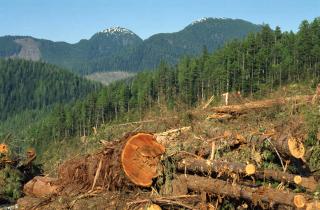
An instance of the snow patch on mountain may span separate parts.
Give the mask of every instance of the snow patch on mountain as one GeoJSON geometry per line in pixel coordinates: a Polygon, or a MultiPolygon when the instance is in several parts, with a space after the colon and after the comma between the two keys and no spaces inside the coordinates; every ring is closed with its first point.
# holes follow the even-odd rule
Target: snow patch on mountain
{"type": "Polygon", "coordinates": [[[135,35],[131,30],[121,27],[110,27],[112,28],[105,29],[100,32],[100,33],[111,34],[126,34],[135,35]]]}
{"type": "Polygon", "coordinates": [[[198,23],[202,23],[207,21],[211,19],[229,19],[224,17],[216,18],[208,17],[204,17],[199,19],[198,19],[192,22],[190,25],[193,25],[198,23]]]}

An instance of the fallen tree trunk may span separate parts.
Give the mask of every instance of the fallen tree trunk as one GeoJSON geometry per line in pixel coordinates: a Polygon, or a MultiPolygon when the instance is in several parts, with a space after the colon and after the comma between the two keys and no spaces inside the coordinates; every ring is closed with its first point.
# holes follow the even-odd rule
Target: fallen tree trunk
{"type": "Polygon", "coordinates": [[[298,139],[291,136],[292,135],[278,133],[278,135],[276,135],[272,138],[268,138],[264,139],[269,142],[273,148],[274,152],[278,155],[278,159],[279,158],[283,168],[285,168],[284,163],[282,159],[290,160],[290,161],[297,169],[302,175],[307,176],[311,175],[311,171],[309,167],[306,163],[307,156],[305,153],[306,150],[303,143],[298,139]]]}
{"type": "Polygon", "coordinates": [[[269,138],[269,139],[272,144],[277,150],[279,153],[285,157],[289,157],[287,158],[293,157],[297,159],[303,159],[303,158],[305,154],[305,148],[302,142],[295,138],[289,135],[285,135],[279,134],[280,135],[273,137],[275,138],[269,138]]]}
{"type": "Polygon", "coordinates": [[[210,115],[205,119],[210,120],[220,120],[220,121],[232,119],[234,117],[230,114],[226,113],[215,113],[210,115]]]}
{"type": "Polygon", "coordinates": [[[168,144],[174,139],[182,133],[183,133],[187,132],[191,130],[191,126],[185,126],[187,127],[176,128],[178,129],[173,129],[163,132],[159,133],[155,133],[154,135],[157,141],[158,142],[163,145],[167,145],[168,144]]]}
{"type": "Polygon", "coordinates": [[[169,117],[167,118],[161,118],[155,119],[145,120],[130,122],[119,124],[112,125],[116,127],[119,126],[125,126],[137,124],[141,124],[150,123],[163,121],[167,120],[178,119],[177,117],[169,117]]]}
{"type": "Polygon", "coordinates": [[[314,96],[305,95],[307,96],[299,96],[283,98],[275,99],[262,100],[258,101],[250,102],[244,104],[238,105],[231,105],[215,107],[211,109],[213,112],[220,113],[228,113],[234,115],[244,114],[253,110],[268,108],[278,105],[284,105],[290,102],[312,103],[312,97],[314,96]]]}
{"type": "Polygon", "coordinates": [[[308,203],[312,202],[312,198],[307,195],[278,190],[270,188],[262,187],[249,187],[241,185],[236,184],[232,184],[222,180],[209,178],[201,177],[194,175],[180,175],[179,178],[185,182],[189,190],[196,191],[204,191],[208,193],[214,193],[214,194],[227,196],[233,198],[240,198],[250,200],[253,204],[257,205],[261,202],[269,203],[271,206],[276,205],[284,205],[293,207],[297,208],[301,208],[305,207],[308,203]]]}
{"type": "Polygon", "coordinates": [[[215,98],[213,94],[211,97],[207,102],[202,108],[202,109],[206,109],[214,99],[215,98]]]}
{"type": "Polygon", "coordinates": [[[59,179],[63,185],[68,185],[79,186],[80,189],[92,190],[98,187],[109,190],[114,190],[128,187],[134,185],[147,187],[152,185],[152,179],[160,174],[160,159],[165,150],[165,148],[160,144],[156,142],[155,138],[152,134],[144,133],[136,133],[134,134],[129,134],[121,140],[116,142],[105,143],[105,147],[101,152],[83,157],[69,160],[62,164],[59,168],[59,179]]]}
{"type": "MultiPolygon", "coordinates": [[[[205,140],[209,143],[214,143],[216,148],[216,152],[219,151],[223,151],[229,149],[233,149],[237,148],[243,144],[246,144],[247,142],[246,138],[240,134],[234,134],[230,132],[225,132],[222,136],[218,136],[214,138],[205,140]]],[[[211,154],[212,150],[211,148],[207,147],[203,148],[199,151],[199,156],[203,157],[207,157],[211,154]]]]}
{"type": "MultiPolygon", "coordinates": [[[[278,133],[273,135],[272,134],[273,138],[267,135],[262,135],[258,142],[254,142],[254,144],[262,145],[264,141],[268,141],[270,145],[270,149],[275,153],[278,153],[279,158],[283,159],[281,158],[301,160],[303,161],[292,161],[299,167],[305,167],[303,162],[305,162],[305,152],[306,150],[303,143],[299,140],[293,137],[289,134],[278,133]]],[[[238,134],[235,135],[232,135],[225,140],[223,136],[219,136],[220,140],[214,142],[216,143],[217,150],[223,150],[226,148],[233,148],[238,146],[242,144],[251,144],[253,143],[250,139],[238,134]]],[[[209,147],[202,149],[201,156],[205,157],[209,156],[211,151],[209,147]]],[[[207,141],[209,142],[212,140],[208,139],[207,141]]]]}
{"type": "Polygon", "coordinates": [[[234,173],[245,174],[245,166],[247,165],[240,163],[234,163],[226,162],[215,160],[210,160],[191,158],[186,158],[179,161],[177,162],[176,166],[178,171],[188,171],[198,173],[205,173],[209,174],[213,172],[218,173],[223,173],[227,174],[234,173]]]}
{"type": "Polygon", "coordinates": [[[30,196],[39,197],[47,197],[58,193],[59,191],[59,189],[58,180],[54,178],[37,176],[35,177],[24,185],[23,191],[26,195],[30,196]]]}
{"type": "Polygon", "coordinates": [[[250,175],[256,177],[258,179],[271,179],[276,181],[294,184],[301,186],[311,191],[315,191],[319,185],[317,181],[312,177],[303,177],[284,172],[268,169],[256,169],[253,164],[247,164],[231,162],[226,162],[215,160],[210,160],[191,158],[186,158],[177,162],[176,166],[178,171],[187,171],[195,173],[202,173],[210,174],[213,172],[219,174],[225,174],[229,176],[236,173],[240,175],[246,176],[250,175]]]}
{"type": "MultiPolygon", "coordinates": [[[[302,141],[294,137],[289,134],[284,134],[280,132],[275,133],[258,135],[258,139],[250,137],[245,137],[240,134],[229,134],[231,135],[226,137],[222,136],[219,136],[215,138],[205,140],[208,142],[214,141],[215,145],[216,151],[223,151],[227,149],[235,149],[239,148],[242,144],[251,144],[255,147],[258,145],[265,145],[264,142],[268,142],[270,150],[276,155],[284,169],[286,168],[285,164],[285,160],[289,160],[292,165],[294,165],[301,175],[306,176],[311,176],[311,171],[309,167],[306,162],[308,158],[305,147],[302,141]]],[[[207,146],[201,148],[197,154],[202,157],[206,158],[212,153],[210,145],[205,145],[207,146]]]]}

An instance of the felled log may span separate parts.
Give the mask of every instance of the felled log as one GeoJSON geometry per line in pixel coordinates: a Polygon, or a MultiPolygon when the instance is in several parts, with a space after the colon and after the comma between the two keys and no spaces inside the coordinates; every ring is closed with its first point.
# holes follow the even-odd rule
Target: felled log
{"type": "Polygon", "coordinates": [[[305,148],[302,142],[295,138],[289,135],[282,135],[280,134],[274,138],[270,138],[271,143],[273,144],[279,153],[286,157],[293,157],[297,159],[303,159],[303,158],[305,154],[305,148]]]}
{"type": "Polygon", "coordinates": [[[318,102],[320,97],[320,84],[318,84],[316,90],[315,94],[312,99],[312,104],[314,104],[318,102]]]}
{"type": "Polygon", "coordinates": [[[284,205],[293,207],[298,208],[304,208],[307,204],[312,202],[312,198],[310,196],[303,194],[294,193],[286,191],[282,191],[262,186],[263,187],[250,187],[242,185],[227,183],[229,182],[217,179],[202,177],[194,175],[180,175],[179,178],[185,181],[188,189],[192,191],[202,191],[219,195],[227,196],[231,198],[240,198],[251,201],[253,204],[257,205],[261,202],[268,203],[272,206],[275,205],[284,205]]]}
{"type": "Polygon", "coordinates": [[[23,191],[26,195],[30,196],[39,197],[45,197],[53,195],[59,192],[59,186],[57,182],[58,180],[53,178],[37,176],[35,177],[24,185],[23,191]]]}
{"type": "Polygon", "coordinates": [[[179,128],[175,129],[173,129],[163,132],[154,134],[156,135],[154,136],[166,136],[175,134],[185,132],[190,130],[191,128],[191,126],[188,126],[179,128]]]}
{"type": "Polygon", "coordinates": [[[146,120],[138,121],[123,123],[114,125],[112,125],[116,127],[119,126],[127,126],[131,125],[140,124],[150,123],[162,121],[169,120],[177,119],[177,117],[175,116],[173,117],[162,118],[154,119],[146,120]]]}
{"type": "MultiPolygon", "coordinates": [[[[223,151],[229,148],[238,148],[240,145],[248,143],[245,137],[240,134],[234,134],[228,131],[225,131],[223,135],[211,139],[207,139],[207,142],[214,142],[217,151],[223,151]]],[[[211,152],[211,148],[207,147],[204,148],[203,147],[199,153],[200,156],[205,157],[209,156],[211,152]]]]}
{"type": "Polygon", "coordinates": [[[7,154],[8,152],[8,146],[5,144],[1,143],[0,146],[0,154],[7,154]]]}
{"type": "Polygon", "coordinates": [[[320,208],[320,202],[318,201],[313,201],[315,202],[308,203],[306,206],[306,210],[319,210],[320,208]]]}
{"type": "Polygon", "coordinates": [[[279,171],[268,169],[258,169],[252,164],[247,164],[232,162],[227,162],[216,160],[210,160],[191,158],[185,158],[177,162],[176,166],[179,171],[187,171],[195,173],[203,174],[204,173],[209,174],[213,172],[219,174],[223,174],[230,175],[235,173],[241,175],[246,176],[250,175],[255,177],[258,179],[268,179],[277,181],[282,182],[294,184],[301,186],[311,191],[315,191],[319,185],[317,181],[312,177],[301,177],[301,176],[279,171]]]}
{"type": "Polygon", "coordinates": [[[282,182],[296,184],[297,186],[301,186],[307,189],[312,192],[316,190],[319,185],[319,183],[315,180],[313,176],[307,177],[303,177],[301,176],[288,173],[274,170],[268,169],[266,169],[262,170],[258,170],[252,175],[260,179],[271,179],[282,182]]]}
{"type": "Polygon", "coordinates": [[[159,133],[155,133],[154,135],[157,141],[158,142],[163,145],[166,145],[172,140],[178,136],[182,133],[187,132],[190,130],[191,130],[191,126],[185,126],[187,127],[176,128],[178,129],[173,129],[163,132],[159,133]]]}
{"type": "Polygon", "coordinates": [[[241,163],[237,163],[233,162],[233,163],[216,160],[210,160],[191,158],[186,158],[179,161],[177,162],[176,166],[178,171],[188,171],[196,173],[213,173],[211,172],[219,173],[223,173],[227,174],[234,173],[245,174],[245,169],[246,165],[241,163]]]}
{"type": "Polygon", "coordinates": [[[153,178],[157,177],[160,173],[161,168],[160,161],[161,155],[165,152],[165,148],[155,140],[155,138],[152,134],[144,133],[136,133],[132,134],[129,134],[119,141],[110,142],[109,144],[104,144],[105,148],[101,151],[95,154],[69,160],[62,164],[59,168],[59,179],[64,186],[69,185],[78,186],[82,189],[91,190],[98,187],[109,190],[113,190],[125,188],[132,186],[140,186],[147,187],[151,186],[153,178]]]}
{"type": "Polygon", "coordinates": [[[268,108],[278,105],[284,105],[290,103],[288,102],[292,102],[311,103],[312,99],[313,96],[305,95],[307,96],[299,96],[283,98],[262,100],[250,102],[239,105],[232,105],[224,106],[214,107],[211,109],[213,112],[220,113],[228,113],[234,115],[238,115],[247,113],[253,110],[268,108]]]}
{"type": "Polygon", "coordinates": [[[214,99],[214,95],[211,96],[211,97],[207,102],[202,108],[202,109],[206,109],[211,103],[214,99]]]}
{"type": "Polygon", "coordinates": [[[210,120],[220,120],[220,121],[232,119],[234,117],[230,114],[226,113],[215,113],[210,115],[205,119],[210,120]]]}

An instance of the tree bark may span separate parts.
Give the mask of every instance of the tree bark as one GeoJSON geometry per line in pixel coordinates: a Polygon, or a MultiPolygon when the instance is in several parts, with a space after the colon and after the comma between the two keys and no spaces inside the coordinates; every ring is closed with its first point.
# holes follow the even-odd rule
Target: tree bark
{"type": "Polygon", "coordinates": [[[114,190],[128,187],[133,185],[146,187],[151,186],[153,178],[159,175],[160,169],[160,161],[161,155],[165,152],[165,148],[160,144],[156,142],[155,138],[152,134],[144,133],[134,133],[126,135],[122,140],[106,143],[104,144],[105,148],[101,151],[95,154],[69,160],[63,163],[59,168],[59,180],[62,185],[70,185],[77,186],[82,189],[87,190],[94,187],[100,187],[107,190],[114,190]]]}
{"type": "Polygon", "coordinates": [[[226,162],[215,160],[210,161],[210,160],[191,158],[186,158],[177,162],[176,166],[179,171],[187,171],[195,173],[203,174],[204,173],[209,174],[214,173],[230,175],[235,173],[243,176],[250,175],[255,177],[258,179],[271,179],[276,181],[295,184],[303,187],[311,191],[315,191],[319,185],[317,181],[312,177],[299,177],[302,179],[298,181],[295,180],[300,176],[284,172],[268,169],[256,169],[254,173],[252,174],[248,172],[247,167],[248,165],[241,163],[230,162],[226,162]]]}
{"type": "Polygon", "coordinates": [[[250,200],[253,204],[258,205],[260,201],[271,204],[271,206],[276,205],[284,205],[293,207],[297,207],[295,201],[298,198],[304,198],[303,207],[308,203],[306,202],[312,201],[311,197],[303,194],[294,193],[286,191],[282,191],[270,188],[262,187],[250,187],[236,184],[232,184],[222,180],[209,178],[201,177],[194,175],[180,175],[179,178],[185,182],[189,190],[196,191],[204,191],[208,193],[214,193],[214,194],[227,196],[233,198],[240,198],[250,200]]]}
{"type": "Polygon", "coordinates": [[[289,135],[278,134],[273,138],[269,138],[269,139],[272,144],[271,146],[274,146],[281,155],[288,158],[293,157],[297,159],[303,159],[305,154],[305,148],[302,142],[301,142],[297,139],[289,135]]]}
{"type": "Polygon", "coordinates": [[[213,112],[220,113],[226,113],[234,115],[238,115],[247,113],[253,110],[268,108],[278,105],[284,105],[290,102],[292,102],[311,103],[312,99],[313,96],[306,95],[304,96],[299,96],[283,98],[262,100],[250,102],[243,104],[239,105],[235,105],[223,106],[215,107],[211,109],[213,112]]]}

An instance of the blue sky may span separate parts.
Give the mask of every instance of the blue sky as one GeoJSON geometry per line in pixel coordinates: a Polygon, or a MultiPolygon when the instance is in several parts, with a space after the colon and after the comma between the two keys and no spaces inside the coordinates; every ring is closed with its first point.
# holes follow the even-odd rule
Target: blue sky
{"type": "Polygon", "coordinates": [[[297,31],[300,23],[303,19],[311,20],[320,15],[320,0],[0,0],[0,36],[7,35],[30,35],[39,38],[43,38],[58,41],[65,41],[74,43],[84,38],[89,38],[98,31],[114,26],[120,26],[128,28],[144,39],[156,33],[165,32],[172,32],[179,31],[194,20],[203,17],[218,17],[239,18],[258,24],[267,23],[272,27],[278,25],[284,30],[290,30],[297,31]]]}

